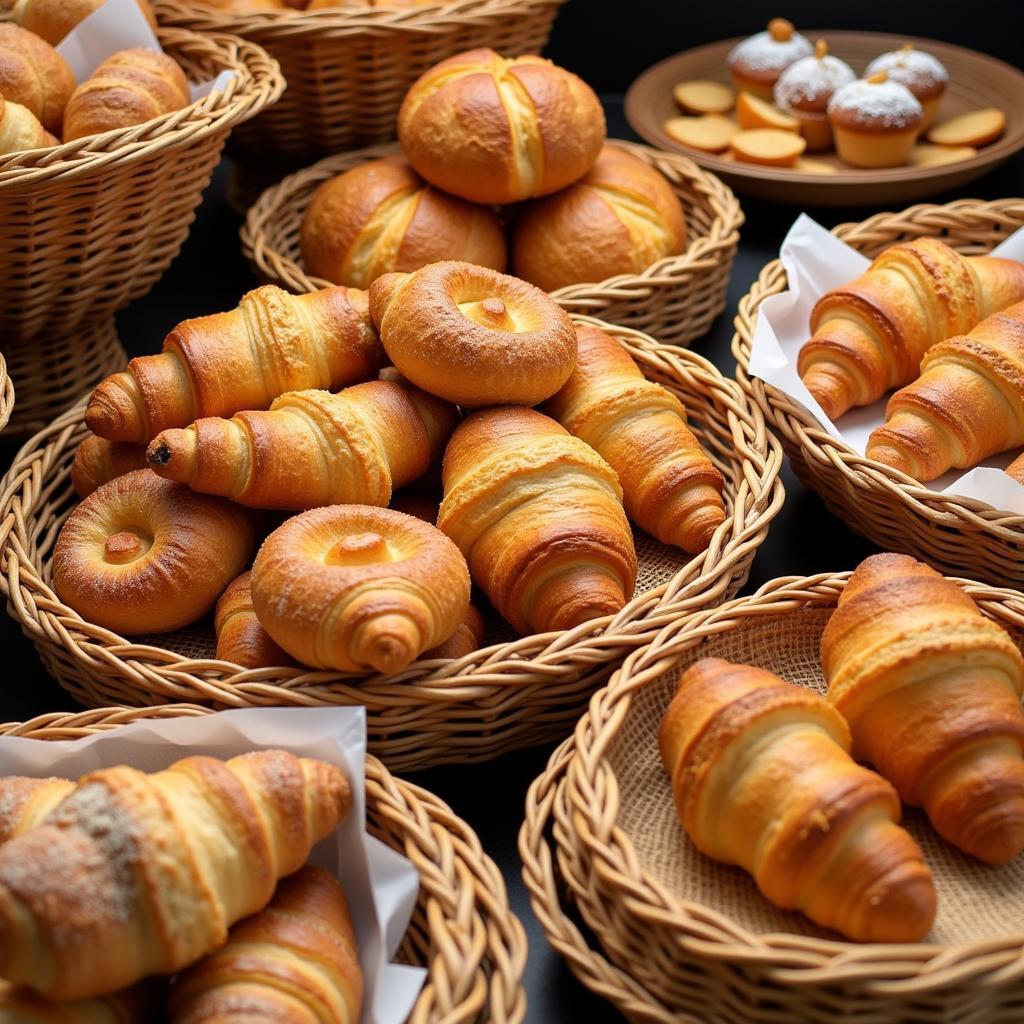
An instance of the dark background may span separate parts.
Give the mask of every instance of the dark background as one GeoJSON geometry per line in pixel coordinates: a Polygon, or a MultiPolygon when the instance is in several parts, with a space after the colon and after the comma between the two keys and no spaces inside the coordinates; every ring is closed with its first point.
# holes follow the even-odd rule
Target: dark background
{"type": "MultiPolygon", "coordinates": [[[[548,54],[590,81],[605,99],[611,136],[633,138],[621,115],[621,94],[632,79],[653,62],[689,47],[759,30],[777,13],[789,17],[798,27],[866,29],[927,36],[971,46],[1020,65],[1023,49],[1021,0],[953,5],[943,0],[865,0],[828,3],[794,2],[774,9],[747,2],[699,4],[643,0],[612,4],[603,0],[571,0],[560,13],[548,54]]],[[[606,1003],[588,994],[551,950],[531,912],[522,882],[516,843],[527,786],[542,771],[551,748],[514,753],[484,766],[451,766],[420,773],[412,778],[441,796],[476,829],[484,845],[503,871],[513,908],[527,928],[531,951],[525,980],[531,1022],[598,1022],[621,1020],[606,1003]]],[[[121,338],[131,355],[157,351],[166,332],[180,319],[229,308],[256,282],[240,254],[237,232],[241,221],[224,204],[224,165],[220,167],[182,254],[152,292],[118,317],[121,338]]],[[[787,501],[757,556],[746,592],[772,578],[851,568],[875,548],[829,514],[817,496],[803,488],[786,469],[787,501]]],[[[736,305],[764,264],[773,257],[797,209],[743,199],[746,218],[725,312],[694,347],[730,376],[735,367],[729,348],[736,305]]],[[[32,647],[11,620],[0,616],[0,650],[9,666],[0,689],[0,720],[21,720],[46,711],[69,710],[72,701],[43,671],[32,647]]],[[[1001,169],[957,195],[935,197],[935,203],[969,196],[991,198],[1021,195],[1024,182],[1024,155],[1018,155],[1001,169]]],[[[874,209],[809,210],[827,226],[868,216],[874,209]]],[[[0,468],[5,467],[16,446],[0,442],[0,468]]]]}

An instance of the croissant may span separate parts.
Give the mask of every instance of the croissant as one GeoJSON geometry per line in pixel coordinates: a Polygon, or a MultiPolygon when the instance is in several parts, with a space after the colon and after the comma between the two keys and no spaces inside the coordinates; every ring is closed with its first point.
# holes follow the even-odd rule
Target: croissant
{"type": "MultiPolygon", "coordinates": [[[[16,0],[13,7],[13,18],[24,28],[36,34],[55,47],[80,22],[104,4],[105,0],[16,0]]],[[[158,28],[149,0],[135,0],[152,29],[158,28]]]]}
{"type": "Polygon", "coordinates": [[[937,239],[927,237],[890,247],[879,255],[864,274],[846,286],[828,292],[816,303],[811,316],[812,339],[801,348],[797,367],[805,385],[830,418],[835,420],[852,407],[871,404],[892,388],[908,384],[917,377],[923,355],[932,346],[953,335],[965,333],[991,313],[1024,299],[1024,265],[1003,258],[963,256],[937,239]]]}
{"type": "Polygon", "coordinates": [[[74,782],[58,778],[33,778],[18,776],[0,777],[0,844],[36,826],[74,789],[74,782]]]}
{"type": "Polygon", "coordinates": [[[146,449],[141,445],[124,442],[112,442],[94,435],[90,435],[81,442],[76,450],[71,470],[72,484],[79,497],[85,498],[103,484],[134,470],[146,468],[146,449]]]}
{"type": "Polygon", "coordinates": [[[10,23],[2,23],[0,27],[0,95],[27,108],[41,123],[46,131],[60,133],[64,109],[75,87],[75,79],[68,63],[54,48],[34,33],[10,23]]]}
{"type": "Polygon", "coordinates": [[[992,864],[1004,864],[1024,849],[1024,714],[1019,707],[1024,683],[1024,659],[1009,634],[982,613],[959,587],[908,555],[885,554],[868,557],[853,573],[822,636],[822,663],[829,690],[828,699],[845,717],[852,731],[854,756],[870,762],[894,784],[903,802],[923,808],[938,833],[964,851],[992,864]]]}
{"type": "Polygon", "coordinates": [[[335,829],[351,805],[351,792],[344,774],[333,765],[294,756],[282,750],[266,750],[221,761],[208,757],[189,757],[151,776],[125,765],[86,774],[43,823],[0,846],[0,976],[54,999],[82,999],[117,991],[150,974],[168,974],[187,966],[225,942],[230,925],[262,908],[271,900],[277,880],[296,871],[307,859],[314,844],[335,829]]]}
{"type": "Polygon", "coordinates": [[[340,884],[326,870],[308,865],[280,883],[272,901],[262,912],[235,925],[226,945],[189,969],[173,986],[170,997],[169,1024],[240,1024],[257,1021],[285,1024],[359,1024],[363,994],[363,979],[357,952],[355,934],[345,894],[340,884]]]}
{"type": "Polygon", "coordinates": [[[216,658],[252,669],[268,667],[287,666],[293,664],[291,657],[279,647],[261,626],[254,610],[251,591],[251,571],[246,571],[232,582],[220,597],[215,612],[216,658]]]}
{"type": "Polygon", "coordinates": [[[162,354],[132,359],[127,371],[110,376],[95,389],[86,410],[86,423],[95,434],[113,440],[147,443],[163,429],[187,426],[200,417],[228,416],[245,409],[266,409],[275,398],[289,391],[316,388],[338,388],[375,377],[382,353],[370,319],[366,292],[338,287],[295,297],[275,286],[266,285],[246,294],[233,311],[183,321],[165,338],[162,354]]]}
{"type": "Polygon", "coordinates": [[[930,872],[914,839],[897,824],[901,807],[894,788],[880,776],[856,764],[849,755],[850,734],[841,716],[815,692],[788,683],[764,669],[705,657],[686,670],[663,719],[659,735],[662,760],[669,774],[680,821],[699,851],[716,860],[738,865],[752,874],[763,896],[781,908],[800,910],[817,923],[859,941],[916,942],[926,936],[936,912],[936,895],[930,872]]]}
{"type": "Polygon", "coordinates": [[[150,1024],[154,1019],[163,1019],[156,1011],[156,985],[144,982],[118,993],[85,1000],[66,1002],[51,1001],[27,988],[18,988],[0,981],[0,1024],[150,1024]]]}
{"type": "Polygon", "coordinates": [[[472,576],[498,610],[522,634],[568,629],[593,618],[618,612],[634,592],[637,567],[632,535],[621,503],[622,494],[615,472],[593,449],[538,412],[515,406],[484,410],[471,415],[457,428],[447,449],[443,466],[444,494],[437,526],[452,538],[468,559],[472,576]]]}
{"type": "Polygon", "coordinates": [[[888,404],[885,424],[870,434],[866,455],[924,482],[934,479],[952,467],[969,468],[996,453],[1024,444],[1024,301],[990,316],[964,336],[951,338],[932,347],[924,357],[919,378],[893,395],[888,404]]]}
{"type": "Polygon", "coordinates": [[[57,145],[57,140],[45,130],[34,114],[25,107],[12,101],[6,100],[0,94],[0,157],[14,153],[57,145]]]}
{"type": "Polygon", "coordinates": [[[578,354],[576,368],[562,389],[544,405],[544,411],[597,451],[616,472],[622,488],[625,507],[631,519],[661,541],[694,553],[706,549],[715,530],[724,521],[725,511],[721,495],[724,479],[702,450],[686,423],[686,411],[675,395],[662,385],[647,380],[631,357],[614,338],[597,328],[577,325],[578,354]]]}
{"type": "Polygon", "coordinates": [[[388,505],[393,490],[422,476],[440,454],[458,419],[454,407],[423,392],[388,381],[370,381],[333,395],[325,391],[290,392],[275,400],[268,412],[242,412],[230,419],[202,418],[188,428],[163,431],[150,445],[147,456],[151,468],[161,476],[188,484],[197,491],[222,495],[252,507],[300,510],[335,504],[388,505]]]}

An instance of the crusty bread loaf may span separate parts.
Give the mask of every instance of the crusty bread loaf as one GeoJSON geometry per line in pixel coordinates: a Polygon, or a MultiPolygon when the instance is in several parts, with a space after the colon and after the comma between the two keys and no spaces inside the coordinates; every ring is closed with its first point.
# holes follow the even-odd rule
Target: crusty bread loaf
{"type": "Polygon", "coordinates": [[[0,25],[0,95],[27,108],[41,123],[46,130],[55,135],[60,135],[64,110],[75,87],[74,76],[66,60],[47,42],[35,34],[14,24],[4,23],[0,25]]]}

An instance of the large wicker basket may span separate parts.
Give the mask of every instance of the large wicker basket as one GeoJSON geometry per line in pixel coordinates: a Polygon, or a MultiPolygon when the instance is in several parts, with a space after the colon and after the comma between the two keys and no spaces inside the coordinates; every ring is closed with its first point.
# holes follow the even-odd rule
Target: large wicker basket
{"type": "MultiPolygon", "coordinates": [[[[411,860],[420,875],[420,889],[413,916],[398,953],[398,960],[427,968],[427,979],[408,1020],[410,1024],[517,1024],[525,1018],[525,995],[521,983],[526,961],[526,941],[522,926],[509,907],[505,886],[500,871],[482,848],[475,832],[438,798],[424,789],[394,777],[380,761],[368,754],[365,764],[367,831],[411,860]]],[[[48,714],[27,722],[0,724],[0,733],[41,740],[68,740],[112,729],[143,719],[210,714],[210,710],[185,704],[144,709],[108,708],[76,714],[48,714]]]]}
{"type": "Polygon", "coordinates": [[[248,670],[213,660],[212,632],[206,624],[177,634],[128,641],[87,622],[58,600],[50,585],[50,563],[56,535],[74,501],[68,473],[76,444],[85,435],[80,404],[26,444],[0,485],[0,587],[8,596],[8,608],[34,642],[48,670],[80,701],[91,706],[191,701],[223,707],[288,704],[361,704],[367,706],[370,749],[391,766],[406,769],[444,762],[485,760],[507,750],[565,736],[582,711],[591,692],[627,653],[647,642],[681,613],[725,601],[744,583],[756,550],[784,499],[778,475],[782,450],[766,431],[760,413],[735,384],[696,354],[656,343],[645,335],[591,321],[618,335],[649,377],[670,386],[686,404],[693,427],[724,476],[727,517],[707,551],[694,559],[638,533],[639,576],[636,596],[619,614],[563,632],[516,638],[496,615],[489,617],[485,648],[456,661],[423,660],[396,675],[362,678],[293,668],[248,670]]]}
{"type": "MultiPolygon", "coordinates": [[[[715,656],[769,668],[788,680],[822,692],[825,688],[820,665],[820,637],[850,574],[774,580],[750,597],[685,617],[647,648],[630,656],[606,687],[597,693],[575,732],[574,749],[564,770],[564,815],[556,812],[559,861],[582,917],[596,933],[606,954],[669,1011],[691,1013],[705,1024],[753,1024],[764,1020],[763,1007],[772,1005],[777,1020],[831,1022],[839,1018],[878,1021],[955,1021],[967,1024],[1016,1019],[1024,1002],[1024,857],[1002,868],[989,867],[959,853],[936,835],[921,812],[905,809],[904,822],[924,851],[939,891],[939,913],[927,943],[894,945],[845,943],[794,912],[779,911],[761,897],[749,875],[701,856],[680,829],[668,778],[660,762],[656,731],[682,671],[697,658],[715,656]]],[[[954,578],[990,616],[1024,643],[1024,599],[1016,592],[954,578]]]]}
{"type": "MultiPolygon", "coordinates": [[[[597,283],[566,286],[552,295],[569,312],[594,316],[654,335],[661,342],[684,345],[705,334],[714,318],[723,311],[743,217],[739,203],[725,183],[687,158],[643,146],[616,140],[616,144],[660,171],[668,179],[681,202],[686,215],[688,246],[684,253],[659,260],[640,274],[622,275],[597,283]]],[[[244,252],[261,278],[301,293],[324,287],[330,283],[307,274],[301,260],[300,227],[314,190],[325,180],[368,161],[399,152],[396,146],[381,146],[331,157],[288,177],[265,192],[248,213],[241,234],[244,252]]]]}
{"type": "MultiPolygon", "coordinates": [[[[771,386],[747,375],[753,334],[760,305],[767,297],[786,290],[786,275],[778,259],[765,266],[749,293],[740,302],[733,342],[739,384],[752,396],[780,437],[796,473],[807,486],[821,494],[830,510],[853,529],[883,547],[913,554],[945,572],[966,574],[1001,586],[1024,587],[1024,517],[993,509],[979,501],[939,494],[898,471],[866,458],[825,432],[804,409],[771,386]]],[[[963,200],[944,205],[921,204],[900,213],[881,213],[863,222],[836,227],[833,232],[870,258],[891,244],[925,235],[938,237],[968,255],[985,253],[1024,224],[1024,199],[990,201],[963,200]]]]}
{"type": "Polygon", "coordinates": [[[4,355],[0,351],[0,432],[6,427],[14,408],[15,394],[12,380],[8,373],[4,355]]]}
{"type": "Polygon", "coordinates": [[[335,152],[395,138],[397,111],[410,85],[427,69],[447,57],[483,45],[507,54],[538,53],[545,46],[561,0],[463,0],[401,11],[365,8],[338,8],[313,11],[223,12],[184,0],[156,0],[157,17],[162,24],[204,32],[229,32],[257,43],[278,60],[289,85],[282,102],[234,133],[230,150],[245,170],[256,171],[270,159],[294,168],[335,152]]]}
{"type": "Polygon", "coordinates": [[[228,86],[180,110],[137,126],[84,138],[33,153],[0,158],[0,330],[6,344],[46,335],[65,337],[82,322],[98,323],[148,291],[180,249],[230,130],[275,100],[285,85],[276,63],[258,46],[225,36],[203,36],[180,30],[161,31],[161,44],[194,81],[204,81],[229,68],[236,74],[228,86]]]}

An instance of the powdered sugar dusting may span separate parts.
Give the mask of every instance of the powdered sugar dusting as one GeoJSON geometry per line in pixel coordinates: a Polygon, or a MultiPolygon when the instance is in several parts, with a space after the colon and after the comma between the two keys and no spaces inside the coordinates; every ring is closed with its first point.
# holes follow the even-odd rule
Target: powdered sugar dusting
{"type": "Polygon", "coordinates": [[[826,99],[841,87],[856,80],[855,72],[847,63],[836,57],[829,55],[819,58],[813,55],[797,61],[786,69],[775,86],[775,97],[778,104],[785,106],[813,102],[820,99],[826,99]]]}
{"type": "Polygon", "coordinates": [[[871,63],[865,71],[865,78],[885,70],[891,80],[901,83],[911,89],[928,89],[948,82],[948,72],[942,63],[933,55],[917,49],[903,49],[882,54],[871,63]]]}
{"type": "Polygon", "coordinates": [[[889,128],[907,128],[920,121],[922,116],[922,106],[905,86],[897,82],[888,80],[876,83],[859,80],[841,87],[833,96],[828,105],[828,114],[841,113],[853,115],[853,120],[862,123],[876,123],[889,128]]]}
{"type": "Polygon", "coordinates": [[[767,31],[762,31],[739,43],[729,54],[727,58],[728,64],[741,63],[751,71],[774,71],[784,69],[797,60],[814,52],[810,40],[796,32],[787,40],[777,40],[767,31]]]}

